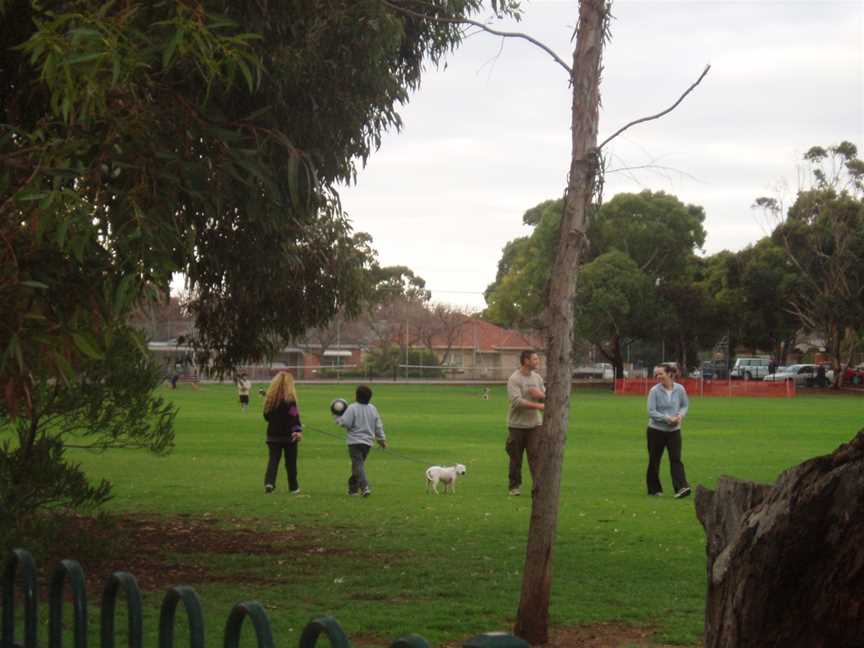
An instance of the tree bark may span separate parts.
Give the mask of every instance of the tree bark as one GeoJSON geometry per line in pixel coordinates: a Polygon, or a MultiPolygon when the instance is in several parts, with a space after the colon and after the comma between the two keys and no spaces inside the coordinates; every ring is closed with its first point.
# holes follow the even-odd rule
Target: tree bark
{"type": "Polygon", "coordinates": [[[521,595],[514,633],[532,644],[547,643],[553,548],[556,529],[564,446],[567,433],[572,366],[571,356],[577,269],[585,246],[585,214],[592,195],[598,165],[597,140],[601,62],[608,16],[606,0],[581,0],[575,50],[573,56],[571,121],[572,155],[558,245],[549,283],[547,303],[544,314],[547,342],[547,386],[544,425],[537,443],[528,449],[530,463],[532,449],[535,454],[533,475],[532,506],[521,595]]]}
{"type": "Polygon", "coordinates": [[[709,648],[840,648],[861,646],[864,629],[864,503],[864,429],[850,443],[841,446],[830,455],[814,458],[782,473],[775,485],[761,485],[721,476],[716,492],[697,487],[696,511],[707,537],[708,594],[706,602],[704,647],[709,648]]]}

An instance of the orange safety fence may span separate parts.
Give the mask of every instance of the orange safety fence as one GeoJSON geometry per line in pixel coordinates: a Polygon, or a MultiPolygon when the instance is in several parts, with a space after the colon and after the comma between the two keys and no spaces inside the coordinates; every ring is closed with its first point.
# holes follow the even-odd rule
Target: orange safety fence
{"type": "MultiPolygon", "coordinates": [[[[796,386],[793,380],[775,382],[756,380],[704,380],[696,378],[685,378],[677,381],[686,389],[689,396],[720,396],[733,397],[740,396],[790,398],[796,396],[796,386]]],[[[623,395],[647,395],[648,392],[658,381],[647,378],[615,379],[615,393],[623,395]]]]}

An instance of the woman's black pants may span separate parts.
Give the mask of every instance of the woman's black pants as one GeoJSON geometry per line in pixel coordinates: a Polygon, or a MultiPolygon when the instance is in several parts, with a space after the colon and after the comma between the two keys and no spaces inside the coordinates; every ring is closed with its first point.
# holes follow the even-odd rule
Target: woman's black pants
{"type": "Polygon", "coordinates": [[[682,442],[681,429],[669,432],[647,427],[647,444],[649,460],[646,476],[647,493],[652,495],[663,491],[659,476],[659,471],[664,449],[668,451],[673,488],[675,493],[688,485],[685,474],[684,466],[681,460],[682,442]]]}
{"type": "Polygon", "coordinates": [[[265,476],[265,485],[271,485],[275,487],[277,472],[282,454],[284,453],[287,474],[289,486],[289,490],[293,491],[298,490],[297,467],[298,443],[289,443],[269,442],[268,440],[267,444],[269,451],[269,458],[265,476]]]}

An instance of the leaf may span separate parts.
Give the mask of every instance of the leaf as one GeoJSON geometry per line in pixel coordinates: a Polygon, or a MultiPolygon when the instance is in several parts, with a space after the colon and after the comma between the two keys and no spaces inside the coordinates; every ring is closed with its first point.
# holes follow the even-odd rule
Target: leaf
{"type": "Polygon", "coordinates": [[[18,364],[18,368],[21,373],[25,373],[25,367],[20,344],[17,335],[13,335],[9,341],[5,355],[6,357],[14,356],[16,359],[18,364]]]}
{"type": "Polygon", "coordinates": [[[246,63],[242,60],[238,59],[237,63],[247,83],[250,92],[254,92],[254,81],[251,70],[246,63]]]}
{"type": "Polygon", "coordinates": [[[49,286],[41,282],[36,281],[32,280],[19,281],[20,285],[28,287],[37,289],[48,290],[49,286]]]}
{"type": "Polygon", "coordinates": [[[62,105],[61,109],[64,122],[69,122],[69,115],[71,111],[71,101],[69,96],[65,95],[62,101],[62,105]]]}
{"type": "Polygon", "coordinates": [[[94,339],[90,334],[80,333],[73,333],[72,337],[76,347],[85,355],[93,359],[101,359],[105,356],[97,347],[94,339]]]}
{"type": "Polygon", "coordinates": [[[17,199],[21,202],[37,201],[42,199],[48,196],[48,192],[23,192],[18,195],[17,199]]]}
{"type": "Polygon", "coordinates": [[[104,57],[108,53],[104,52],[92,52],[78,55],[70,57],[66,62],[71,65],[92,61],[104,57]]]}
{"type": "Polygon", "coordinates": [[[62,220],[58,226],[56,238],[58,246],[62,248],[65,246],[66,236],[69,224],[69,218],[62,220]]]}
{"type": "Polygon", "coordinates": [[[167,69],[172,59],[178,45],[182,39],[184,34],[182,30],[178,30],[173,36],[163,53],[162,60],[162,64],[163,70],[167,69]]]}
{"type": "Polygon", "coordinates": [[[118,316],[122,314],[126,307],[132,300],[132,296],[134,289],[134,284],[136,277],[133,273],[123,277],[117,286],[114,297],[114,314],[118,316]]]}
{"type": "Polygon", "coordinates": [[[287,165],[288,177],[288,184],[289,196],[294,209],[298,212],[302,211],[302,206],[299,195],[300,191],[300,168],[302,161],[298,155],[293,155],[289,157],[287,165]]]}
{"type": "Polygon", "coordinates": [[[69,35],[76,36],[87,36],[92,37],[101,38],[102,34],[97,30],[89,28],[80,27],[69,30],[69,35]]]}
{"type": "Polygon", "coordinates": [[[115,56],[113,60],[112,69],[112,86],[116,85],[119,79],[121,71],[120,57],[115,56]]]}
{"type": "Polygon", "coordinates": [[[74,372],[72,367],[66,358],[61,354],[57,352],[52,352],[51,356],[58,371],[60,376],[67,385],[74,377],[74,372]]]}

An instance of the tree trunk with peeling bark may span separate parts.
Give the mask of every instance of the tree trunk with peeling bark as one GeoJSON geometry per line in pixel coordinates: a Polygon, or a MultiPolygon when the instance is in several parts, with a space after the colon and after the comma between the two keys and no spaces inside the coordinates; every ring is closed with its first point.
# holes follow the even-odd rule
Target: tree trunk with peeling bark
{"type": "Polygon", "coordinates": [[[571,124],[572,138],[572,156],[558,246],[550,280],[544,318],[547,340],[547,386],[543,433],[528,447],[533,479],[532,506],[521,595],[514,633],[532,644],[548,643],[548,617],[552,576],[553,548],[557,523],[563,455],[567,431],[572,368],[571,354],[577,269],[585,247],[586,211],[591,199],[598,166],[597,135],[599,118],[601,62],[609,11],[606,0],[581,0],[575,50],[573,55],[571,124]]]}
{"type": "Polygon", "coordinates": [[[708,584],[704,644],[708,648],[850,648],[863,645],[864,631],[864,509],[864,429],[850,442],[838,448],[830,455],[814,458],[784,472],[773,486],[721,477],[714,492],[698,486],[696,496],[696,513],[706,532],[708,584]]]}

